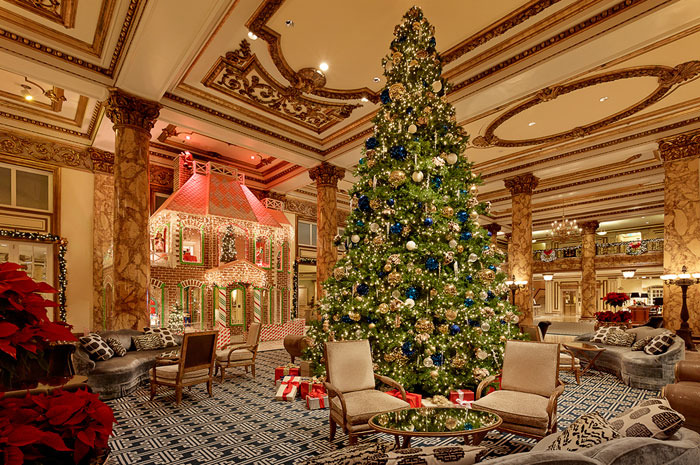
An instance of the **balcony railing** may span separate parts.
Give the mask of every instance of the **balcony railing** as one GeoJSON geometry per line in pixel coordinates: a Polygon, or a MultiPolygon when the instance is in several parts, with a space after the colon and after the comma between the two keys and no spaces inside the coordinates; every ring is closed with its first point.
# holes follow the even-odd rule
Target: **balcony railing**
{"type": "MultiPolygon", "coordinates": [[[[663,251],[664,240],[661,238],[636,241],[609,243],[596,243],[596,255],[612,255],[616,254],[637,255],[641,255],[648,252],[659,251],[663,251]]],[[[538,250],[533,252],[533,257],[535,261],[551,262],[557,259],[566,258],[575,258],[581,256],[581,246],[572,246],[545,250],[538,250]]]]}

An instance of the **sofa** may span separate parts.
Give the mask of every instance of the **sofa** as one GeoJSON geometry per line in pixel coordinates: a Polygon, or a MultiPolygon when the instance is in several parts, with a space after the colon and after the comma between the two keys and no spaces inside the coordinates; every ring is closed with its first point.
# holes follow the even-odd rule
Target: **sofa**
{"type": "MultiPolygon", "coordinates": [[[[575,341],[587,341],[591,344],[606,348],[600,355],[594,364],[598,369],[612,373],[619,377],[623,382],[631,387],[650,390],[660,390],[666,385],[674,381],[674,368],[677,362],[683,359],[685,354],[685,347],[682,338],[674,336],[674,343],[661,355],[649,355],[642,351],[632,351],[630,347],[614,346],[596,342],[590,342],[595,333],[589,333],[577,337],[575,341]]],[[[669,330],[661,328],[653,328],[646,326],[640,326],[626,331],[636,333],[636,339],[640,340],[648,336],[654,336],[669,330]]]]}
{"type": "Polygon", "coordinates": [[[662,391],[662,396],[668,400],[672,408],[682,414],[685,418],[685,422],[684,426],[695,431],[700,433],[700,361],[692,360],[684,360],[677,364],[675,370],[675,383],[665,386],[662,391]]]}
{"type": "Polygon", "coordinates": [[[662,464],[685,465],[695,465],[700,464],[700,434],[686,428],[681,428],[672,438],[665,440],[634,437],[625,437],[616,439],[588,448],[573,452],[565,451],[551,451],[547,450],[557,437],[559,433],[555,433],[547,436],[540,441],[528,452],[514,454],[481,462],[490,465],[533,465],[538,464],[577,465],[581,464],[604,465],[658,465],[662,464]]]}
{"type": "Polygon", "coordinates": [[[182,341],[182,336],[174,336],[179,346],[143,351],[136,351],[132,341],[133,336],[143,335],[143,332],[129,329],[124,329],[116,331],[106,331],[98,334],[104,338],[112,337],[118,340],[127,350],[127,354],[123,357],[116,356],[104,361],[93,361],[86,352],[79,346],[73,356],[73,362],[76,374],[88,376],[88,385],[92,391],[98,393],[103,400],[121,397],[133,391],[142,382],[148,379],[149,371],[155,364],[155,358],[164,352],[179,349],[182,341]]]}

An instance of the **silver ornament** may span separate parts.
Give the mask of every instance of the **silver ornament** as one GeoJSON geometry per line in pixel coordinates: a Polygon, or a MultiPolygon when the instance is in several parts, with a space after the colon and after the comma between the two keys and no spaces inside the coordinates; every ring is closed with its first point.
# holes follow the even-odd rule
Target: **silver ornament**
{"type": "Polygon", "coordinates": [[[490,324],[486,322],[485,322],[481,324],[481,328],[483,330],[481,331],[488,332],[490,328],[490,324]]]}
{"type": "Polygon", "coordinates": [[[405,300],[404,305],[409,308],[413,308],[415,306],[415,302],[413,299],[409,298],[405,300]]]}
{"type": "Polygon", "coordinates": [[[369,225],[371,231],[377,233],[379,229],[380,228],[378,224],[376,223],[371,223],[370,226],[369,225]]]}
{"type": "Polygon", "coordinates": [[[417,247],[416,243],[413,241],[408,241],[406,244],[406,246],[407,250],[412,251],[416,249],[417,247]]]}
{"type": "Polygon", "coordinates": [[[424,174],[420,171],[414,171],[412,175],[412,180],[417,183],[418,183],[422,182],[424,178],[424,174]]]}
{"type": "Polygon", "coordinates": [[[443,88],[442,82],[439,80],[437,80],[432,83],[432,88],[433,92],[437,93],[438,92],[443,88]]]}
{"type": "Polygon", "coordinates": [[[359,235],[355,235],[357,234],[351,236],[351,240],[353,243],[357,243],[361,240],[360,239],[359,235]]]}
{"type": "Polygon", "coordinates": [[[449,247],[453,249],[455,249],[456,248],[458,244],[456,240],[455,241],[454,239],[449,241],[449,247]]]}
{"type": "Polygon", "coordinates": [[[428,357],[426,357],[423,361],[423,363],[424,367],[429,368],[433,367],[434,365],[432,358],[428,357]]]}
{"type": "Polygon", "coordinates": [[[453,153],[449,153],[446,158],[446,162],[450,165],[454,165],[458,160],[458,158],[457,154],[453,153]]]}
{"type": "Polygon", "coordinates": [[[472,263],[478,260],[478,256],[476,254],[472,253],[471,253],[468,258],[468,262],[471,263],[472,263]]]}

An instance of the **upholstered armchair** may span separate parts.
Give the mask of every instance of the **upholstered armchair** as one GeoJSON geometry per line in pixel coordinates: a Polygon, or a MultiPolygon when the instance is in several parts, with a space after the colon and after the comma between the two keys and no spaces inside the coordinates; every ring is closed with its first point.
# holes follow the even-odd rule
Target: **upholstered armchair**
{"type": "Polygon", "coordinates": [[[197,384],[207,383],[208,396],[212,397],[212,386],[214,374],[214,366],[216,351],[216,339],[219,331],[205,331],[203,332],[185,333],[179,357],[177,360],[170,359],[166,360],[156,360],[156,366],[150,371],[150,400],[154,399],[158,385],[171,387],[175,389],[177,406],[181,403],[183,387],[190,387],[197,384]]]}
{"type": "Polygon", "coordinates": [[[330,432],[330,441],[334,439],[337,425],[339,425],[348,436],[350,445],[357,443],[357,435],[373,432],[368,424],[369,419],[378,413],[409,408],[404,388],[394,380],[374,373],[369,340],[356,340],[356,341],[325,342],[324,350],[327,378],[325,385],[329,396],[330,416],[329,420],[330,432]],[[388,395],[375,389],[375,379],[399,390],[403,400],[388,395]]]}
{"type": "Polygon", "coordinates": [[[685,418],[685,422],[683,426],[700,433],[700,361],[696,361],[684,360],[677,363],[675,367],[675,383],[666,385],[662,390],[662,396],[668,400],[671,407],[682,414],[685,418]]]}
{"type": "Polygon", "coordinates": [[[501,389],[482,397],[483,390],[496,379],[497,375],[487,377],[477,386],[476,398],[472,408],[498,414],[504,420],[498,430],[535,438],[541,438],[557,430],[556,408],[558,398],[564,390],[564,386],[558,378],[559,362],[559,344],[551,343],[508,340],[506,343],[501,378],[501,389]]]}
{"type": "Polygon", "coordinates": [[[250,366],[252,375],[255,379],[255,363],[261,332],[261,323],[252,323],[249,328],[246,341],[245,343],[233,343],[226,346],[216,352],[216,370],[221,372],[220,383],[224,382],[226,369],[234,367],[244,367],[247,374],[250,366]]]}

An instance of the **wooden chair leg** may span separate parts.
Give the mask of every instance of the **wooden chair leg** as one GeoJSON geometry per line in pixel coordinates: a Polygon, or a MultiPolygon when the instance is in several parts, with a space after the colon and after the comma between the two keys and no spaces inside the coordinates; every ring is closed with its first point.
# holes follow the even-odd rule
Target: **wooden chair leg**
{"type": "Polygon", "coordinates": [[[353,446],[357,444],[357,436],[351,433],[349,433],[349,446],[353,446]]]}
{"type": "Polygon", "coordinates": [[[249,372],[249,367],[250,366],[246,365],[244,367],[246,374],[249,372]]]}
{"type": "Polygon", "coordinates": [[[255,372],[255,364],[252,364],[251,366],[252,376],[254,379],[256,375],[255,372]]]}
{"type": "Polygon", "coordinates": [[[179,406],[181,402],[182,398],[182,386],[178,386],[175,388],[176,396],[176,406],[179,406]]]}
{"type": "Polygon", "coordinates": [[[212,390],[213,380],[211,377],[207,383],[207,388],[209,396],[209,397],[213,397],[212,390]]]}
{"type": "Polygon", "coordinates": [[[335,437],[336,431],[336,425],[335,421],[331,418],[329,418],[330,433],[329,438],[330,441],[333,441],[335,437]]]}
{"type": "Polygon", "coordinates": [[[225,374],[225,369],[222,365],[221,370],[221,376],[220,383],[222,383],[224,382],[225,374]]]}
{"type": "Polygon", "coordinates": [[[156,386],[154,378],[151,378],[150,385],[150,399],[151,401],[154,399],[156,392],[156,386]]]}
{"type": "Polygon", "coordinates": [[[575,377],[577,384],[580,384],[580,377],[581,373],[579,368],[576,368],[575,371],[575,377]]]}

